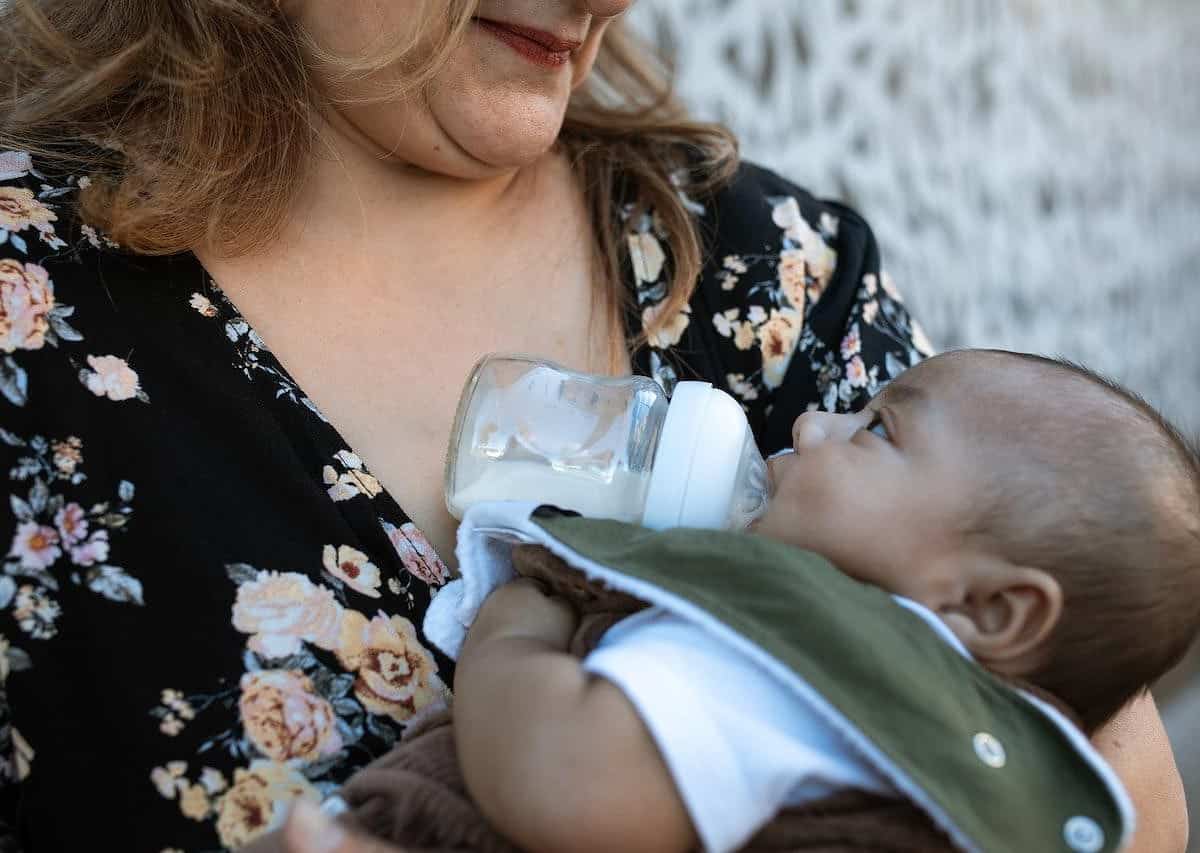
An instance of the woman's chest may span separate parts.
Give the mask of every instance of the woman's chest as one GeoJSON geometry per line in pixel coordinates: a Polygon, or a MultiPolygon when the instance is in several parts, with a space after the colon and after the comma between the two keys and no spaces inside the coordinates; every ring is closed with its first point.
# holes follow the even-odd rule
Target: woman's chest
{"type": "Polygon", "coordinates": [[[598,300],[588,251],[560,248],[550,253],[499,251],[495,256],[440,260],[436,267],[402,269],[387,282],[348,281],[344,288],[293,281],[290,295],[278,289],[225,285],[226,292],[265,341],[280,364],[320,410],[446,560],[453,554],[454,523],[443,506],[442,475],[448,438],[462,385],[476,360],[490,351],[534,353],[578,369],[601,371],[608,369],[610,342],[622,335],[598,300]]]}

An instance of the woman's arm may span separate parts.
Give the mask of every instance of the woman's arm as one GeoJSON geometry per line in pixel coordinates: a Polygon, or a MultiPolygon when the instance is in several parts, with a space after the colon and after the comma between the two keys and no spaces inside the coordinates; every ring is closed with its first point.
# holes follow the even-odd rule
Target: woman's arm
{"type": "Polygon", "coordinates": [[[1189,828],[1183,786],[1163,724],[1152,696],[1148,692],[1128,706],[1095,734],[1092,742],[1118,774],[1133,799],[1137,814],[1137,831],[1129,853],[1184,853],[1187,847],[1189,828]]]}
{"type": "Polygon", "coordinates": [[[696,838],[689,817],[655,745],[634,710],[619,689],[607,681],[589,676],[566,650],[576,626],[576,616],[564,602],[546,597],[532,581],[517,581],[492,593],[467,638],[456,672],[455,733],[464,780],[481,810],[502,833],[529,851],[682,851],[696,847],[696,838]]]}

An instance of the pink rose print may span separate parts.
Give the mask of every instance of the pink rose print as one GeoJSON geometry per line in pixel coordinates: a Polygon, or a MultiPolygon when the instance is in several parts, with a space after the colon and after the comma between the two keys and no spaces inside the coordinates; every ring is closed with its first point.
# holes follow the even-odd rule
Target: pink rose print
{"type": "Polygon", "coordinates": [[[439,586],[445,583],[449,575],[448,567],[444,564],[424,535],[412,522],[406,522],[398,528],[388,522],[380,519],[382,525],[407,571],[419,579],[432,586],[439,586]]]}
{"type": "Polygon", "coordinates": [[[17,528],[8,556],[19,558],[22,568],[46,570],[63,554],[59,545],[60,538],[57,531],[52,527],[40,525],[35,521],[27,521],[21,523],[17,528]]]}

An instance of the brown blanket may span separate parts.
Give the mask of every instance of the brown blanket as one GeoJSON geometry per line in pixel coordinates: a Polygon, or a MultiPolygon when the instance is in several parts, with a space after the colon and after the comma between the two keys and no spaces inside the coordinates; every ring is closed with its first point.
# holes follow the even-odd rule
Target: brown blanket
{"type": "MultiPolygon", "coordinates": [[[[449,711],[409,727],[402,744],[352,777],[340,793],[351,809],[341,819],[365,833],[394,842],[402,853],[450,853],[455,850],[482,853],[514,853],[518,850],[492,829],[468,795],[459,769],[449,711]]],[[[743,849],[749,853],[942,853],[955,849],[921,811],[906,801],[891,800],[859,792],[847,792],[804,807],[783,812],[743,849]]],[[[605,629],[619,619],[646,606],[642,601],[591,582],[540,546],[516,546],[512,559],[519,574],[542,582],[550,591],[571,601],[583,617],[571,651],[581,656],[591,649],[605,629]]],[[[283,848],[274,833],[242,849],[254,853],[283,853],[283,848]]]]}

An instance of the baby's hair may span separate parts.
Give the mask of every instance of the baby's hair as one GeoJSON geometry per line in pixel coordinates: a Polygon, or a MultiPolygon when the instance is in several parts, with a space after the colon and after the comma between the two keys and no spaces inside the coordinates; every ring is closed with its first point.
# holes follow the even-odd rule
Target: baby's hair
{"type": "Polygon", "coordinates": [[[1013,562],[1043,569],[1057,579],[1063,591],[1063,613],[1050,639],[1048,659],[1029,680],[1063,699],[1080,717],[1087,731],[1093,731],[1180,661],[1200,629],[1200,448],[1143,398],[1109,378],[1070,360],[1003,352],[1044,370],[1050,383],[1055,377],[1072,381],[1046,403],[1045,417],[1021,425],[1018,448],[1026,462],[992,482],[975,530],[993,540],[1013,562]]]}

